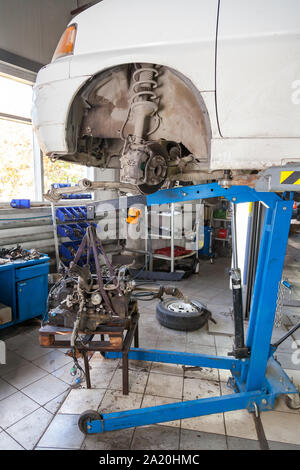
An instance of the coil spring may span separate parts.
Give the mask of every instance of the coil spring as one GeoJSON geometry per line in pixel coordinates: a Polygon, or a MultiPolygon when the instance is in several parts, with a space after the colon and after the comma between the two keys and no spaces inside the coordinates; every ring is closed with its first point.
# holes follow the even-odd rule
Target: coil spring
{"type": "MultiPolygon", "coordinates": [[[[120,131],[120,135],[123,140],[127,140],[124,135],[124,130],[127,124],[129,117],[132,112],[136,107],[141,106],[147,101],[148,103],[152,101],[153,102],[159,98],[154,90],[158,87],[156,80],[158,76],[158,72],[156,68],[151,66],[147,67],[139,67],[135,63],[135,70],[133,73],[132,78],[135,83],[132,86],[132,96],[129,103],[129,106],[127,115],[123,125],[120,131]]],[[[156,123],[153,128],[146,134],[149,135],[155,132],[159,126],[160,122],[159,116],[155,114],[157,112],[158,106],[157,104],[153,103],[153,113],[156,119],[156,123]]]]}
{"type": "Polygon", "coordinates": [[[134,72],[132,77],[135,82],[132,87],[133,95],[130,101],[133,107],[137,103],[137,99],[144,96],[148,100],[156,100],[158,97],[153,90],[157,88],[157,84],[156,79],[158,75],[158,71],[153,67],[143,67],[137,68],[134,72]]]}

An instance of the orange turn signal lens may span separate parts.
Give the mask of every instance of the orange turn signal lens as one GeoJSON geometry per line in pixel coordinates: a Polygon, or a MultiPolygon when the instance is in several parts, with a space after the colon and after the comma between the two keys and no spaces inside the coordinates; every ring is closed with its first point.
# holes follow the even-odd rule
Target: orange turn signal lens
{"type": "Polygon", "coordinates": [[[63,56],[68,55],[73,53],[75,43],[76,35],[76,25],[74,24],[68,27],[65,31],[61,37],[56,49],[54,53],[52,61],[54,61],[58,58],[63,56]]]}

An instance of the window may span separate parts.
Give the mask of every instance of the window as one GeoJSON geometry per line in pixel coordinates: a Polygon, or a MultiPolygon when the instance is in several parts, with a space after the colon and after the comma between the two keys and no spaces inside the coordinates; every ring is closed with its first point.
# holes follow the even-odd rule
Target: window
{"type": "Polygon", "coordinates": [[[32,131],[30,117],[32,90],[32,86],[15,80],[0,76],[0,179],[0,201],[9,201],[14,198],[34,198],[34,175],[32,135],[32,131]]]}
{"type": "Polygon", "coordinates": [[[31,125],[0,119],[0,201],[9,201],[14,198],[23,198],[34,199],[35,194],[34,181],[33,155],[32,148],[32,130],[31,125]]]}
{"type": "Polygon", "coordinates": [[[48,191],[52,183],[69,183],[74,184],[87,175],[86,167],[58,160],[54,163],[47,157],[43,157],[43,165],[40,164],[41,156],[40,151],[33,141],[33,133],[31,123],[32,85],[13,78],[0,75],[0,202],[8,202],[14,198],[24,198],[34,200],[42,200],[42,194],[48,191]]]}
{"type": "Polygon", "coordinates": [[[5,113],[14,116],[18,116],[22,119],[26,119],[30,120],[31,116],[32,89],[32,85],[19,81],[12,79],[6,77],[0,76],[0,93],[1,113],[5,113]]]}
{"type": "Polygon", "coordinates": [[[44,179],[44,192],[47,192],[50,188],[52,183],[63,183],[76,184],[81,179],[85,178],[87,175],[87,171],[86,167],[59,160],[52,162],[50,158],[46,156],[43,157],[44,179]]]}

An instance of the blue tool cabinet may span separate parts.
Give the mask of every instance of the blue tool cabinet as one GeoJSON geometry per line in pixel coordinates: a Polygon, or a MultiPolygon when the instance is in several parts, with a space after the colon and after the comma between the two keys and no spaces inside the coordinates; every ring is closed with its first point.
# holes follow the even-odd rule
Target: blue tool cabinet
{"type": "Polygon", "coordinates": [[[199,256],[200,255],[207,256],[211,258],[214,257],[214,253],[212,249],[211,242],[211,238],[213,230],[212,228],[208,226],[204,226],[204,245],[202,249],[198,251],[199,256]]]}
{"type": "Polygon", "coordinates": [[[45,315],[47,302],[48,290],[49,256],[43,255],[40,259],[24,261],[23,260],[11,262],[0,266],[0,302],[12,308],[12,321],[4,324],[0,325],[0,329],[19,323],[32,318],[45,315]]]}

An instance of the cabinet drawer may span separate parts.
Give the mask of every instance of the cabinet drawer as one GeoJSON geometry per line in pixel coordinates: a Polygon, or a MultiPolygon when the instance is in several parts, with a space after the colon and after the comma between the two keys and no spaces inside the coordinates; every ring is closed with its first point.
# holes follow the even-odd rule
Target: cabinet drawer
{"type": "Polygon", "coordinates": [[[49,270],[49,266],[48,263],[42,263],[44,264],[40,264],[26,267],[18,268],[15,272],[16,280],[23,280],[32,278],[38,276],[48,274],[49,270]]]}

